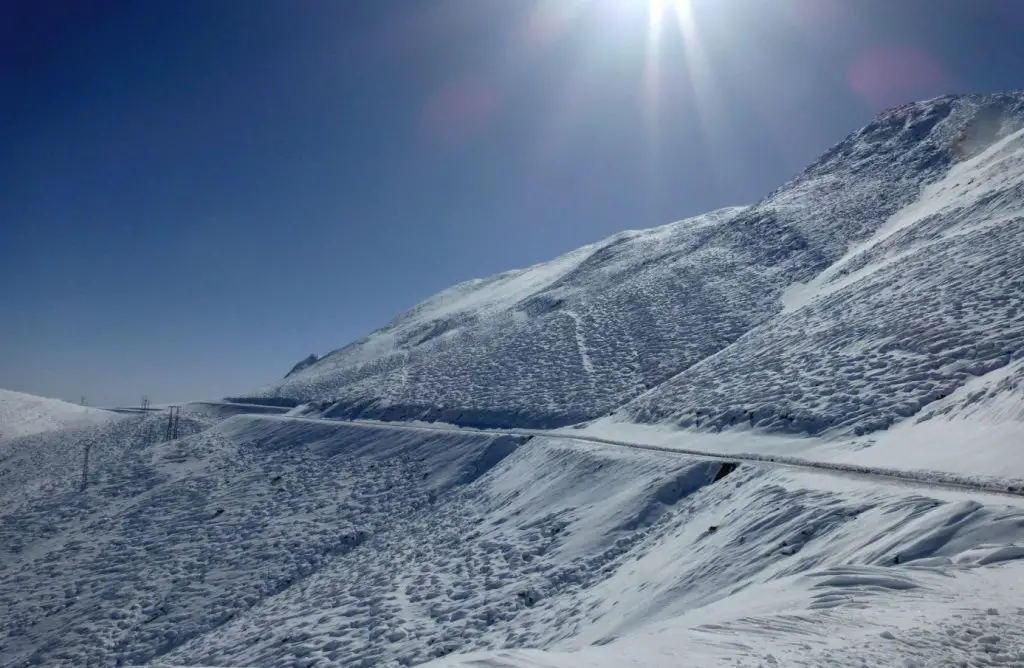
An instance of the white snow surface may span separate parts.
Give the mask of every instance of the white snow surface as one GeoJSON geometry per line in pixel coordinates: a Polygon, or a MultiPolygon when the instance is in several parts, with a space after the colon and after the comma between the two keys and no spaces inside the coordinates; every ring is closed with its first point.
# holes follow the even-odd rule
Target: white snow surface
{"type": "Polygon", "coordinates": [[[887,111],[762,202],[642,232],[627,232],[539,266],[453,287],[347,348],[303,361],[286,379],[245,400],[185,404],[175,440],[167,440],[167,414],[157,411],[92,425],[0,439],[0,666],[361,667],[412,666],[539,667],[1024,666],[1024,304],[1024,133],[1024,95],[947,97],[887,111]]]}
{"type": "Polygon", "coordinates": [[[61,431],[37,436],[30,466],[0,456],[4,495],[0,509],[0,651],[5,667],[109,665],[188,666],[402,666],[438,660],[437,665],[516,666],[1020,665],[1023,660],[1024,498],[792,469],[762,463],[723,468],[723,460],[576,441],[557,434],[532,436],[361,424],[269,415],[236,415],[222,421],[185,411],[180,440],[162,442],[160,414],[135,416],[95,430],[93,481],[84,492],[78,487],[78,440],[61,431]]]}
{"type": "Polygon", "coordinates": [[[625,420],[716,430],[744,424],[787,433],[860,435],[883,430],[1024,354],[1024,322],[1022,273],[1024,178],[1024,94],[939,98],[886,111],[755,206],[723,210],[651,230],[624,233],[537,266],[455,286],[395,319],[390,325],[303,368],[257,394],[308,403],[327,416],[392,420],[424,419],[471,426],[553,428],[596,418],[618,410],[625,420]]]}
{"type": "Polygon", "coordinates": [[[426,416],[470,424],[535,425],[541,426],[571,423],[611,409],[679,369],[680,358],[698,358],[736,338],[765,310],[751,300],[723,293],[715,283],[699,280],[697,274],[703,261],[754,275],[754,268],[744,269],[742,259],[708,245],[744,209],[735,207],[645,232],[626,232],[540,265],[458,285],[424,302],[383,329],[292,374],[263,393],[309,401],[338,402],[329,415],[413,419],[426,416]],[[692,286],[691,300],[678,299],[681,282],[692,286]],[[703,316],[708,307],[723,311],[715,323],[703,316]],[[737,307],[725,313],[726,301],[737,307]]]}
{"type": "Polygon", "coordinates": [[[101,424],[118,418],[115,414],[104,410],[82,406],[60,400],[41,397],[29,394],[0,389],[0,439],[31,435],[42,432],[82,426],[101,424]]]}
{"type": "Polygon", "coordinates": [[[917,201],[894,214],[872,237],[853,246],[843,257],[805,285],[790,288],[784,295],[785,312],[751,331],[733,345],[691,367],[621,409],[632,420],[716,429],[745,424],[769,429],[814,434],[843,431],[858,435],[881,430],[909,417],[922,417],[932,404],[1024,358],[1024,132],[1018,130],[953,168],[945,177],[925,188],[917,201]]]}

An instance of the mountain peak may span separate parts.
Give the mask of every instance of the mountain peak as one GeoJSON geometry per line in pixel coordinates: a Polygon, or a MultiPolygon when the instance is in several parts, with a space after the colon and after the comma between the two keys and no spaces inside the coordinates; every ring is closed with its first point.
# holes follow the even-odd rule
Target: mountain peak
{"type": "Polygon", "coordinates": [[[837,428],[871,431],[916,414],[926,404],[952,392],[1005,356],[1000,350],[1024,346],[1009,334],[982,353],[965,343],[1002,312],[976,294],[1020,293],[1007,282],[1018,273],[1016,227],[1007,223],[1018,205],[1019,147],[1014,134],[1024,126],[1024,93],[945,96],[888,110],[832,148],[793,179],[754,206],[721,210],[650,230],[624,232],[545,263],[459,284],[434,296],[367,337],[320,358],[303,360],[284,380],[261,391],[262,395],[331,404],[330,416],[390,419],[424,419],[491,427],[552,427],[588,420],[622,408],[622,415],[641,421],[673,420],[689,426],[723,428],[744,422],[782,430],[814,433],[837,428]],[[894,394],[863,404],[842,399],[864,393],[862,379],[886,368],[894,394]],[[943,296],[954,293],[963,310],[936,323],[943,296]],[[923,323],[945,334],[941,345],[914,327],[923,323]],[[770,389],[803,379],[784,397],[770,389]],[[988,286],[973,286],[971,271],[988,276],[988,286]],[[872,323],[869,313],[883,311],[889,321],[872,323]],[[933,368],[927,350],[935,350],[943,361],[933,368]],[[819,396],[811,387],[829,387],[829,398],[819,396]]]}
{"type": "Polygon", "coordinates": [[[317,354],[312,353],[299,362],[295,364],[289,372],[284,376],[287,378],[313,365],[320,359],[317,354]]]}

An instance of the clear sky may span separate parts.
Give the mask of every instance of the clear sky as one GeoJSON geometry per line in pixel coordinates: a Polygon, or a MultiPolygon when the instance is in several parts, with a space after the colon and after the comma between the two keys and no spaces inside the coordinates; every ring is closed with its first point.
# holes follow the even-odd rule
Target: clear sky
{"type": "Polygon", "coordinates": [[[309,352],[326,353],[382,325],[396,314],[452,283],[542,261],[623,229],[652,227],[718,207],[754,202],[885,106],[939,94],[1024,89],[1024,2],[1017,0],[419,0],[0,0],[0,387],[99,404],[219,397],[273,381],[309,352]]]}

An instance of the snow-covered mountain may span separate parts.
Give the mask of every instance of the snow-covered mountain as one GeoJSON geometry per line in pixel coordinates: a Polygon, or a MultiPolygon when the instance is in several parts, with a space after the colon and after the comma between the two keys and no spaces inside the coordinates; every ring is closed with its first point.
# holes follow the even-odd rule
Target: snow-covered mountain
{"type": "Polygon", "coordinates": [[[58,400],[0,389],[0,439],[22,436],[70,427],[100,424],[116,419],[116,415],[107,411],[82,406],[58,400]]]}
{"type": "Polygon", "coordinates": [[[332,416],[395,419],[421,418],[477,426],[558,426],[590,419],[620,408],[627,419],[717,428],[744,423],[779,430],[813,433],[841,429],[864,433],[883,428],[1022,354],[1024,316],[1021,312],[1021,190],[1024,186],[1024,94],[940,98],[889,110],[827,152],[801,174],[753,207],[723,210],[651,230],[624,233],[537,266],[455,286],[431,298],[366,338],[298,367],[282,381],[260,391],[261,396],[320,403],[332,416]]]}
{"type": "MultiPolygon", "coordinates": [[[[717,354],[689,368],[623,409],[627,416],[643,422],[670,420],[679,425],[724,428],[739,423],[814,434],[841,427],[863,434],[887,428],[898,420],[920,415],[926,407],[955,393],[969,382],[1024,359],[1024,133],[1010,124],[973,156],[954,165],[942,178],[926,186],[912,204],[897,211],[868,237],[851,245],[842,256],[804,285],[792,285],[782,296],[784,310],[717,354]]],[[[1024,377],[1018,364],[1004,382],[1020,388],[1024,377]]]]}
{"type": "Polygon", "coordinates": [[[720,211],[648,231],[623,233],[550,262],[445,290],[367,338],[320,358],[312,355],[254,397],[184,405],[173,437],[168,413],[157,410],[96,424],[0,439],[0,666],[293,667],[573,668],[636,665],[664,668],[1024,666],[1024,355],[1024,284],[1024,95],[948,97],[887,111],[756,206],[720,211]],[[390,423],[332,418],[386,418],[390,423]]]}

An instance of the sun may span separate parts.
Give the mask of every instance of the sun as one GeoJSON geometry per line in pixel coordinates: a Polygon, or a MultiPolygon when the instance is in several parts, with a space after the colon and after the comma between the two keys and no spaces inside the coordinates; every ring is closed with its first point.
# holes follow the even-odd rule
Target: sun
{"type": "Polygon", "coordinates": [[[694,32],[694,4],[700,4],[698,0],[534,0],[534,9],[529,15],[525,32],[531,41],[546,43],[564,35],[569,28],[589,15],[597,19],[589,25],[598,27],[595,36],[601,39],[617,39],[630,41],[646,33],[647,41],[657,40],[663,32],[682,32],[684,36],[694,32]]]}
{"type": "Polygon", "coordinates": [[[635,43],[639,40],[645,41],[648,58],[660,58],[663,41],[676,40],[688,47],[693,41],[699,41],[694,10],[694,0],[583,0],[581,4],[592,8],[605,18],[598,37],[609,42],[635,43]]]}
{"type": "Polygon", "coordinates": [[[651,164],[656,166],[664,144],[664,130],[672,120],[674,100],[685,99],[687,112],[698,116],[707,136],[716,136],[715,127],[721,117],[718,86],[709,59],[701,23],[717,11],[722,0],[533,0],[533,10],[528,15],[524,32],[528,48],[540,50],[556,43],[575,47],[561,52],[571,64],[555,110],[550,116],[540,141],[546,156],[564,145],[581,119],[598,115],[604,107],[597,101],[611,90],[620,92],[617,98],[636,105],[642,116],[638,127],[643,133],[651,155],[651,164]]]}
{"type": "Polygon", "coordinates": [[[681,24],[692,20],[692,0],[588,0],[591,4],[602,5],[623,19],[631,19],[645,14],[648,28],[653,32],[659,32],[664,28],[677,23],[681,24]]]}
{"type": "MultiPolygon", "coordinates": [[[[632,0],[633,4],[647,5],[648,23],[651,29],[661,30],[667,20],[671,18],[678,21],[688,20],[691,14],[690,0],[632,0]]],[[[630,0],[618,0],[624,2],[630,2],[630,0]]]]}

